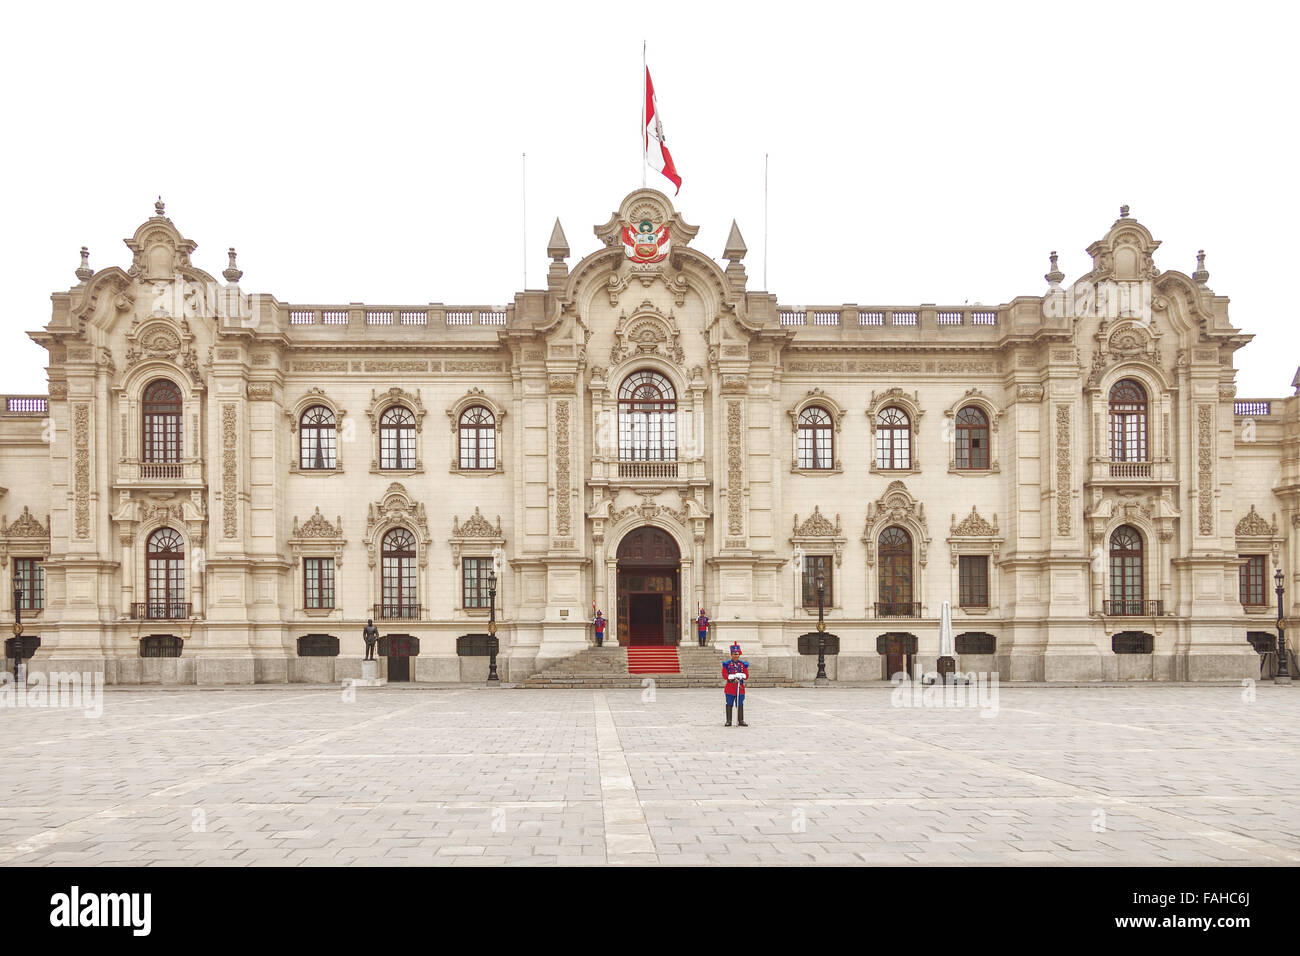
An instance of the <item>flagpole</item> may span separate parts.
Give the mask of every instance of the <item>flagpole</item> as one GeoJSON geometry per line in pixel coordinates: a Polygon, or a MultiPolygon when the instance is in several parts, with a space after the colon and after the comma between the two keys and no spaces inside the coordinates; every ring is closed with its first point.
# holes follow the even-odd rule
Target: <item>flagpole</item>
{"type": "Polygon", "coordinates": [[[521,291],[527,291],[527,244],[526,221],[526,153],[521,153],[521,217],[523,264],[523,277],[524,283],[521,291]]]}
{"type": "Polygon", "coordinates": [[[763,272],[763,290],[767,291],[768,228],[768,154],[765,152],[764,191],[764,249],[763,272]]]}
{"type": "Polygon", "coordinates": [[[647,74],[646,55],[646,42],[643,38],[643,67],[642,71],[643,89],[641,100],[642,110],[641,124],[639,135],[640,162],[642,167],[642,187],[646,187],[646,161],[645,152],[647,147],[646,140],[646,78],[647,74]]]}

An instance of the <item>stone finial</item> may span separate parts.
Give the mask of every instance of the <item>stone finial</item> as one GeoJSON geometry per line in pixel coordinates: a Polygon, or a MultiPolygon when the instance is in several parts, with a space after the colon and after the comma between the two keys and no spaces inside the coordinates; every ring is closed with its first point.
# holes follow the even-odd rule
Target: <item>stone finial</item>
{"type": "Polygon", "coordinates": [[[165,205],[161,198],[160,194],[155,204],[155,217],[164,217],[165,211],[165,205]]]}
{"type": "Polygon", "coordinates": [[[1044,275],[1045,280],[1053,287],[1059,287],[1065,277],[1058,267],[1058,255],[1056,251],[1051,251],[1049,255],[1050,263],[1050,272],[1044,275]]]}
{"type": "Polygon", "coordinates": [[[1208,282],[1209,274],[1205,267],[1205,261],[1206,255],[1204,250],[1198,250],[1197,257],[1197,268],[1192,277],[1197,284],[1204,285],[1208,282]]]}
{"type": "Polygon", "coordinates": [[[728,260],[737,262],[743,259],[747,253],[747,247],[745,243],[734,218],[723,252],[723,258],[728,260]]]}
{"type": "Polygon", "coordinates": [[[1292,386],[1295,390],[1295,394],[1300,395],[1300,367],[1298,367],[1295,376],[1293,377],[1292,386]]]}
{"type": "Polygon", "coordinates": [[[1120,206],[1120,218],[1127,218],[1129,215],[1129,206],[1126,204],[1120,206]]]}
{"type": "Polygon", "coordinates": [[[559,219],[557,216],[547,247],[547,255],[557,262],[562,261],[570,256],[570,249],[559,219]]]}
{"type": "Polygon", "coordinates": [[[90,268],[88,260],[88,247],[82,246],[80,250],[81,262],[80,266],[75,271],[76,277],[82,282],[89,280],[93,275],[93,270],[90,268]]]}
{"type": "Polygon", "coordinates": [[[236,261],[236,251],[234,247],[229,247],[228,251],[229,261],[229,267],[223,271],[223,275],[229,283],[237,283],[242,276],[242,271],[237,268],[236,261]]]}

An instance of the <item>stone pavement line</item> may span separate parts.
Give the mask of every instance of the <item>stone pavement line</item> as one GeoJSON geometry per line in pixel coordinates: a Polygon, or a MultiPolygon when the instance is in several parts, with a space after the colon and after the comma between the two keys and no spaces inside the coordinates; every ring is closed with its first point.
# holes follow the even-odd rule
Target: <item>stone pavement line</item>
{"type": "MultiPolygon", "coordinates": [[[[0,848],[0,866],[19,858],[69,838],[92,835],[96,823],[127,818],[153,808],[151,800],[182,795],[214,782],[271,764],[305,747],[318,745],[377,723],[387,721],[464,692],[454,691],[444,696],[434,696],[405,708],[375,716],[367,720],[278,749],[196,777],[188,781],[155,791],[130,804],[120,804],[45,831],[17,844],[0,848]]],[[[210,712],[223,713],[265,705],[247,705],[210,712]]]]}
{"type": "Polygon", "coordinates": [[[593,691],[593,698],[607,863],[650,864],[659,860],[631,775],[617,729],[604,691],[593,691]]]}
{"type": "Polygon", "coordinates": [[[771,698],[769,702],[807,713],[837,720],[870,730],[911,746],[919,746],[933,754],[969,765],[993,770],[1009,778],[1017,778],[1033,784],[1062,787],[1072,791],[1071,797],[1113,807],[1121,807],[1127,812],[1151,822],[1170,826],[1191,836],[1208,838],[1225,846],[1278,862],[1300,862],[1300,855],[1246,835],[1234,832],[1206,828],[1205,823],[1168,810],[1143,806],[1122,797],[1113,796],[1072,783],[1021,770],[985,757],[978,757],[891,731],[879,725],[849,718],[835,712],[804,707],[781,700],[771,698]]]}

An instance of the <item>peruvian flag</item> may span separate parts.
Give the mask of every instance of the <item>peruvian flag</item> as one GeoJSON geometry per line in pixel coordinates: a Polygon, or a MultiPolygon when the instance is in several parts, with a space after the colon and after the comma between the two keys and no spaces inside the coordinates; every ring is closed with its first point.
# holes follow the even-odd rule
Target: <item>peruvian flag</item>
{"type": "Polygon", "coordinates": [[[652,81],[647,67],[645,71],[645,158],[647,163],[676,185],[678,193],[682,182],[666,144],[652,81]],[[655,146],[651,145],[651,139],[656,141],[655,146]]]}

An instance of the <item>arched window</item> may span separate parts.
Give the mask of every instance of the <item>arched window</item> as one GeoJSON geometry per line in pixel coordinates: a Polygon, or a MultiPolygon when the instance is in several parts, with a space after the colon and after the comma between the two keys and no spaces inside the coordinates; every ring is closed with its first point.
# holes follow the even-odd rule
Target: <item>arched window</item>
{"type": "Polygon", "coordinates": [[[1114,530],[1110,540],[1110,599],[1108,613],[1115,615],[1144,615],[1144,562],[1142,537],[1134,527],[1124,525],[1114,530]]]}
{"type": "Polygon", "coordinates": [[[676,399],[672,385],[665,377],[651,371],[641,371],[628,376],[619,389],[619,459],[626,461],[676,461],[676,399]]]}
{"type": "Polygon", "coordinates": [[[898,407],[893,406],[883,409],[877,416],[877,469],[909,469],[911,465],[910,444],[911,446],[910,421],[906,413],[898,407]]]}
{"type": "Polygon", "coordinates": [[[180,389],[172,381],[161,379],[148,384],[143,394],[142,405],[143,444],[141,461],[148,463],[177,463],[181,462],[182,440],[181,422],[182,414],[182,401],[180,389]]]}
{"type": "Polygon", "coordinates": [[[300,469],[334,469],[336,465],[336,421],[333,411],[323,406],[313,406],[305,411],[300,420],[300,469]]]}
{"type": "Polygon", "coordinates": [[[810,406],[799,414],[797,424],[797,437],[798,467],[806,469],[830,469],[834,467],[833,450],[833,427],[831,415],[821,406],[810,406]]]}
{"type": "Polygon", "coordinates": [[[459,423],[460,469],[477,469],[490,470],[496,468],[495,451],[496,428],[494,414],[484,406],[473,406],[462,413],[459,423]]]}
{"type": "Polygon", "coordinates": [[[955,417],[956,431],[956,468],[965,470],[989,469],[989,426],[987,417],[982,410],[974,406],[966,406],[959,410],[955,417]]]}
{"type": "Polygon", "coordinates": [[[885,529],[878,538],[879,576],[879,601],[876,606],[876,615],[883,617],[914,617],[920,615],[913,603],[912,568],[912,539],[906,530],[896,525],[885,529]]]}
{"type": "Polygon", "coordinates": [[[415,619],[419,618],[417,563],[417,543],[413,533],[404,528],[395,528],[384,535],[381,552],[382,568],[382,603],[378,617],[390,619],[415,619]]]}
{"type": "Polygon", "coordinates": [[[1139,383],[1130,379],[1125,379],[1118,382],[1111,388],[1109,398],[1111,460],[1123,462],[1148,462],[1148,430],[1147,425],[1148,403],[1146,392],[1139,383]]]}
{"type": "Polygon", "coordinates": [[[146,574],[147,594],[146,617],[152,619],[181,619],[189,616],[185,600],[185,551],[183,539],[179,532],[170,528],[160,528],[152,533],[146,541],[146,574]]]}
{"type": "Polygon", "coordinates": [[[415,418],[410,409],[400,405],[394,405],[383,412],[380,421],[380,469],[406,470],[415,468],[415,418]]]}

